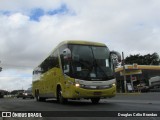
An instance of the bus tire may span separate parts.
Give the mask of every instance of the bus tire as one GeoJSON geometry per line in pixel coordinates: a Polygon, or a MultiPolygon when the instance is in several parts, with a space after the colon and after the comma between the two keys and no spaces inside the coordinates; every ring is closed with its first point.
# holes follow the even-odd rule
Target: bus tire
{"type": "Polygon", "coordinates": [[[57,92],[57,101],[62,104],[67,103],[68,100],[62,96],[62,91],[60,87],[58,87],[57,92]]]}
{"type": "Polygon", "coordinates": [[[36,96],[36,101],[40,101],[40,98],[38,93],[36,96]]]}
{"type": "Polygon", "coordinates": [[[36,101],[39,101],[39,91],[37,90],[35,90],[35,95],[36,101]]]}
{"type": "Polygon", "coordinates": [[[91,102],[94,104],[98,104],[100,100],[100,98],[91,98],[91,102]]]}
{"type": "MultiPolygon", "coordinates": [[[[47,99],[39,96],[39,91],[38,90],[36,91],[35,92],[36,101],[41,102],[43,102],[47,99]]],[[[34,98],[34,97],[33,96],[33,98],[34,98]]]]}
{"type": "Polygon", "coordinates": [[[46,99],[47,98],[39,97],[39,94],[36,98],[37,101],[40,102],[44,102],[46,99]]]}

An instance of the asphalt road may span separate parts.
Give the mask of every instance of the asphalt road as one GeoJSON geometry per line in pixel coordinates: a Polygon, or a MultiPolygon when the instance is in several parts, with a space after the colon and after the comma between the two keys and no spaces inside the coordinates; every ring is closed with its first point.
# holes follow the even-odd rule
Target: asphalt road
{"type": "MultiPolygon", "coordinates": [[[[43,118],[45,117],[40,118],[36,118],[38,120],[53,120],[51,119],[63,120],[67,119],[68,120],[77,120],[81,119],[86,120],[104,120],[108,119],[115,120],[129,119],[134,120],[140,119],[147,120],[159,120],[160,118],[160,117],[128,117],[122,117],[122,115],[129,115],[134,113],[140,116],[141,116],[141,113],[147,113],[147,110],[150,114],[153,110],[154,112],[159,114],[160,112],[160,93],[145,93],[141,94],[117,94],[117,96],[113,98],[109,99],[102,99],[99,104],[95,104],[95,105],[90,102],[90,100],[70,101],[68,103],[63,105],[56,102],[58,101],[54,100],[49,100],[45,102],[36,102],[35,100],[31,99],[12,98],[8,98],[0,99],[0,111],[33,111],[40,112],[44,113],[44,111],[48,111],[50,112],[45,112],[52,116],[56,115],[59,117],[55,117],[49,118],[51,117],[43,118]],[[77,116],[74,114],[78,114],[79,117],[75,117],[77,116]],[[78,113],[83,113],[82,116],[78,113]],[[68,117],[63,117],[64,115],[67,116],[68,114],[68,117]],[[88,117],[84,116],[86,115],[90,116],[88,117]],[[114,117],[109,117],[111,116],[116,116],[114,117]],[[120,117],[118,117],[118,113],[120,117]],[[71,115],[75,115],[74,117],[71,115]],[[63,111],[61,112],[58,111],[63,111]]],[[[34,120],[35,118],[0,118],[0,120],[16,120],[23,119],[27,120],[30,119],[34,120]]]]}

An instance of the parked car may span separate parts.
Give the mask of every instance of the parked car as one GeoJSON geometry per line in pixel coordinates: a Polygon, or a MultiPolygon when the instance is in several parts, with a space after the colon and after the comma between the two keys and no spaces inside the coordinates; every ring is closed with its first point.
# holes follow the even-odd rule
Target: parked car
{"type": "Polygon", "coordinates": [[[137,85],[137,87],[138,91],[143,92],[149,92],[149,87],[143,84],[141,84],[137,85]]]}
{"type": "Polygon", "coordinates": [[[155,84],[157,85],[153,85],[149,87],[149,91],[152,92],[160,92],[160,84],[155,84]]]}
{"type": "Polygon", "coordinates": [[[23,98],[23,92],[19,92],[16,97],[19,98],[23,98]]]}
{"type": "Polygon", "coordinates": [[[143,87],[141,90],[141,92],[160,92],[160,84],[157,84],[153,85],[148,87],[148,86],[143,87]]]}
{"type": "Polygon", "coordinates": [[[142,87],[140,91],[143,93],[144,92],[149,92],[149,87],[147,86],[143,86],[145,87],[142,87]]]}
{"type": "Polygon", "coordinates": [[[23,99],[29,98],[34,99],[34,97],[31,91],[24,91],[23,95],[23,99]]]}
{"type": "Polygon", "coordinates": [[[17,94],[17,98],[23,98],[24,99],[29,98],[33,99],[35,97],[33,96],[31,91],[25,90],[27,91],[20,92],[17,94]]]}

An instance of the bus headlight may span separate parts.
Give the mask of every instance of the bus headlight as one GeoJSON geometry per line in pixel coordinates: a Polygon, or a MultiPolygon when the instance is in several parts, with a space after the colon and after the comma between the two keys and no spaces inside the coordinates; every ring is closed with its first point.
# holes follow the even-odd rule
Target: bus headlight
{"type": "Polygon", "coordinates": [[[113,83],[109,85],[111,87],[115,87],[116,85],[117,84],[113,83]]]}
{"type": "Polygon", "coordinates": [[[80,87],[80,84],[78,83],[75,84],[76,87],[80,87]]]}

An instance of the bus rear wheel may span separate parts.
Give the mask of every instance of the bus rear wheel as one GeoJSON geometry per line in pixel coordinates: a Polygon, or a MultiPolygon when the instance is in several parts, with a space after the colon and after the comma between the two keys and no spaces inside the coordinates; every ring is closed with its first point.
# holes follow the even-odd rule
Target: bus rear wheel
{"type": "Polygon", "coordinates": [[[68,100],[62,96],[62,91],[60,87],[57,91],[57,101],[62,104],[66,103],[68,100]]]}
{"type": "Polygon", "coordinates": [[[91,98],[91,102],[94,104],[98,104],[100,100],[100,98],[91,98]]]}

